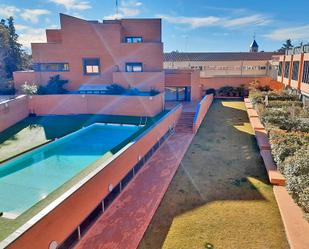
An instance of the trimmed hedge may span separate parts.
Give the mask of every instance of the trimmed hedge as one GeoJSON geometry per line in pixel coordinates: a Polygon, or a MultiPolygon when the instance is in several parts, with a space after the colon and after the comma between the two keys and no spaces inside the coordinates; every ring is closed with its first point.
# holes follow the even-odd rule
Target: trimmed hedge
{"type": "Polygon", "coordinates": [[[265,126],[268,132],[272,155],[277,165],[279,171],[285,175],[286,179],[286,186],[295,201],[305,212],[306,217],[309,219],[309,122],[306,121],[309,117],[309,110],[304,108],[297,95],[286,92],[262,92],[254,89],[249,96],[260,116],[262,122],[265,126]]]}
{"type": "Polygon", "coordinates": [[[286,187],[290,193],[297,204],[302,207],[307,214],[307,218],[309,218],[309,145],[303,147],[296,151],[294,155],[286,160],[284,170],[287,181],[286,183],[286,187]]]}

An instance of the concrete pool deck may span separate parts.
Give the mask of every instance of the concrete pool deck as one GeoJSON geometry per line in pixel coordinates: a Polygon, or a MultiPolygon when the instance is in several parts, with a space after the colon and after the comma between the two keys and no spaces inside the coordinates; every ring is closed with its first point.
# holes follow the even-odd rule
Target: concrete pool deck
{"type": "Polygon", "coordinates": [[[179,165],[193,138],[192,130],[188,127],[187,133],[183,128],[181,132],[177,132],[166,141],[152,157],[138,174],[132,182],[119,196],[108,209],[95,223],[75,247],[77,249],[136,249],[141,240],[146,229],[158,207],[179,165]]]}

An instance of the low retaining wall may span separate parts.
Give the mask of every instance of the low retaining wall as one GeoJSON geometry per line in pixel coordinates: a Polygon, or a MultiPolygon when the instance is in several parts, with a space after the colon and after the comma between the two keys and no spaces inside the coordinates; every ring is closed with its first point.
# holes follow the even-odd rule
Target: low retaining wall
{"type": "Polygon", "coordinates": [[[221,87],[228,86],[239,87],[240,85],[244,85],[248,87],[250,83],[256,80],[259,81],[261,86],[269,85],[273,90],[279,90],[283,89],[284,85],[281,83],[277,81],[272,79],[271,77],[263,76],[252,77],[248,76],[239,77],[235,76],[224,77],[216,76],[218,77],[201,78],[200,81],[203,86],[203,89],[207,89],[211,88],[218,89],[221,87]]]}
{"type": "Polygon", "coordinates": [[[309,223],[304,217],[303,211],[301,209],[293,200],[284,186],[285,184],[285,178],[281,173],[277,171],[277,168],[271,153],[271,149],[268,138],[267,133],[260,121],[258,114],[253,108],[252,102],[248,99],[245,99],[245,103],[247,111],[251,124],[254,129],[257,142],[260,149],[260,153],[263,159],[268,175],[270,182],[274,184],[273,189],[274,193],[278,206],[285,229],[285,230],[290,247],[294,249],[305,249],[309,248],[309,223]],[[261,130],[261,125],[263,128],[261,130]]]}
{"type": "Polygon", "coordinates": [[[0,104],[0,132],[1,132],[11,126],[25,118],[29,115],[28,105],[28,101],[27,96],[23,95],[14,99],[5,101],[0,104]]]}
{"type": "Polygon", "coordinates": [[[272,157],[271,150],[268,138],[267,132],[265,128],[261,122],[259,117],[250,100],[246,98],[245,100],[245,104],[250,122],[254,130],[258,146],[260,150],[260,153],[267,171],[270,183],[276,185],[284,186],[285,184],[285,177],[278,171],[275,163],[272,157]]]}
{"type": "Polygon", "coordinates": [[[110,184],[115,186],[142,160],[147,157],[147,154],[170,129],[175,126],[182,112],[182,106],[179,105],[172,110],[159,121],[120,151],[115,154],[111,159],[101,165],[81,181],[48,206],[6,239],[6,244],[10,240],[12,241],[7,248],[13,248],[26,249],[30,248],[35,249],[48,248],[52,241],[56,241],[58,245],[62,243],[97,206],[110,193],[109,188],[110,184]]]}
{"type": "Polygon", "coordinates": [[[193,133],[196,133],[198,130],[205,116],[208,111],[208,110],[212,103],[213,99],[213,95],[211,93],[210,95],[206,95],[198,104],[194,119],[193,128],[193,133]]]}
{"type": "Polygon", "coordinates": [[[29,111],[38,115],[59,115],[82,114],[101,114],[114,115],[137,116],[154,116],[164,110],[164,94],[162,93],[155,96],[133,96],[111,95],[88,95],[74,94],[52,95],[35,95],[29,97],[29,111]]]}

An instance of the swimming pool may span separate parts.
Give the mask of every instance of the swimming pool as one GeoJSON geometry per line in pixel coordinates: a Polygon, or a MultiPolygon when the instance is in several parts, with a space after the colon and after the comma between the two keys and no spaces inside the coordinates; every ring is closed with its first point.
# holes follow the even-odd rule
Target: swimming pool
{"type": "Polygon", "coordinates": [[[139,128],[138,126],[122,125],[94,124],[64,137],[58,140],[22,155],[14,159],[0,165],[0,212],[4,212],[4,217],[16,217],[50,194],[50,193],[58,188],[101,157],[136,132],[139,128]]]}

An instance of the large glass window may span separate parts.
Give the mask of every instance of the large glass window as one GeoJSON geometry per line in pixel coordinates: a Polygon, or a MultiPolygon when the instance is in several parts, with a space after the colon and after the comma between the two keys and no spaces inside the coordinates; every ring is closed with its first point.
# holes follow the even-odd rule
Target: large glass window
{"type": "Polygon", "coordinates": [[[100,59],[98,58],[84,58],[83,61],[83,68],[84,74],[89,75],[101,74],[100,73],[100,59]]]}
{"type": "Polygon", "coordinates": [[[299,70],[299,61],[295,61],[293,62],[292,75],[292,79],[296,81],[298,80],[299,70]]]}
{"type": "Polygon", "coordinates": [[[67,63],[36,63],[34,64],[33,65],[33,69],[34,71],[49,72],[68,71],[69,71],[69,64],[67,63]]]}
{"type": "Polygon", "coordinates": [[[142,37],[125,37],[125,43],[142,43],[143,42],[142,37]]]}
{"type": "Polygon", "coordinates": [[[278,76],[282,76],[282,62],[279,62],[278,75],[278,76]]]}
{"type": "Polygon", "coordinates": [[[168,101],[190,101],[191,97],[191,88],[189,87],[165,87],[165,100],[168,101]]]}
{"type": "Polygon", "coordinates": [[[284,71],[284,76],[285,78],[289,78],[290,68],[290,62],[285,62],[284,71]]]}
{"type": "Polygon", "coordinates": [[[304,61],[303,73],[302,82],[307,83],[309,84],[309,61],[304,61]]]}
{"type": "Polygon", "coordinates": [[[143,70],[143,64],[141,63],[126,63],[126,72],[142,72],[143,70]]]}

